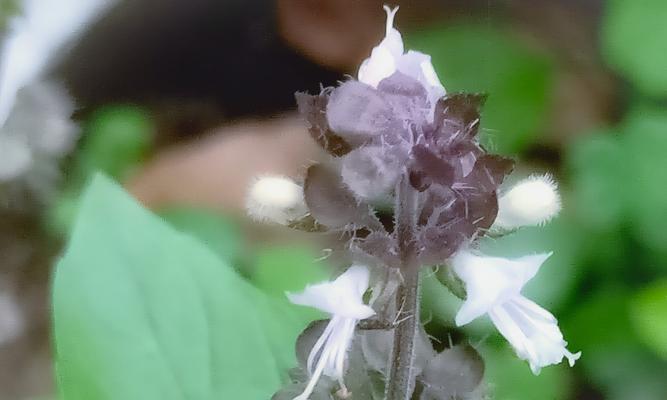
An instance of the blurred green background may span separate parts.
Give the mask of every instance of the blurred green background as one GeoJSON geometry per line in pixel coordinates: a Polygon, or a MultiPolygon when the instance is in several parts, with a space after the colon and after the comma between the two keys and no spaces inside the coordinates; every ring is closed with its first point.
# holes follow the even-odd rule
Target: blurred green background
{"type": "MultiPolygon", "coordinates": [[[[457,1],[446,18],[422,23],[415,18],[404,31],[406,46],[431,54],[437,72],[448,91],[488,92],[489,98],[483,113],[483,142],[491,149],[518,159],[517,177],[547,171],[556,177],[563,195],[563,214],[544,227],[527,228],[505,238],[485,240],[484,249],[491,254],[514,255],[546,251],[555,252],[525,293],[557,316],[570,350],[584,353],[573,369],[563,365],[547,368],[535,378],[487,322],[475,323],[465,331],[487,360],[487,379],[498,400],[574,399],[667,400],[667,238],[664,232],[667,223],[667,1],[661,0],[610,0],[603,2],[512,2],[488,2],[463,13],[457,1]]],[[[84,131],[79,146],[65,165],[66,177],[57,197],[35,214],[44,228],[40,243],[61,243],[68,233],[79,210],[79,193],[97,170],[123,183],[160,150],[164,116],[140,101],[93,104],[78,116],[84,131]]],[[[243,218],[203,208],[178,206],[155,210],[173,226],[192,235],[267,295],[276,296],[327,276],[321,265],[312,264],[319,250],[294,238],[293,244],[266,242],[246,230],[243,218]]],[[[432,275],[424,276],[424,314],[433,332],[458,335],[451,323],[459,303],[432,275]]],[[[0,28],[15,6],[12,1],[0,0],[0,28]]],[[[23,399],[19,389],[4,397],[0,386],[0,398],[23,399]]]]}

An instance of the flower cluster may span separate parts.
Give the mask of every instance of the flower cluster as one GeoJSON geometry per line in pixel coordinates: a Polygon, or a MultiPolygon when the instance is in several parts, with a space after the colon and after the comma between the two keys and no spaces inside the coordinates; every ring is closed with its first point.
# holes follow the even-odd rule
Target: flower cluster
{"type": "Polygon", "coordinates": [[[66,91],[47,76],[55,62],[64,54],[63,50],[82,32],[84,28],[117,0],[66,0],[55,2],[44,0],[29,0],[22,2],[21,13],[9,20],[8,31],[0,47],[0,202],[13,203],[26,192],[38,200],[43,200],[51,195],[59,177],[59,161],[70,152],[78,137],[79,129],[70,119],[74,109],[73,103],[66,91]]]}
{"type": "Polygon", "coordinates": [[[310,168],[305,181],[305,198],[314,219],[333,229],[351,225],[368,227],[373,233],[359,245],[364,250],[379,246],[393,254],[398,245],[395,232],[387,232],[366,215],[371,203],[398,199],[396,187],[401,177],[407,174],[411,189],[417,192],[415,237],[417,242],[418,261],[422,266],[442,263],[470,240],[484,233],[492,225],[498,211],[497,189],[513,166],[512,160],[487,153],[478,142],[479,110],[485,96],[464,94],[445,95],[427,55],[413,51],[404,54],[400,33],[390,26],[395,11],[388,10],[387,36],[362,65],[358,80],[350,80],[335,88],[326,88],[320,95],[297,94],[299,109],[309,123],[310,133],[336,160],[340,170],[328,173],[320,164],[310,168]],[[338,211],[329,216],[334,208],[338,211]]]}
{"type": "Polygon", "coordinates": [[[8,192],[10,204],[27,191],[36,198],[42,200],[49,197],[53,192],[60,176],[59,161],[71,151],[78,137],[79,127],[69,119],[75,107],[64,90],[55,83],[32,83],[19,91],[11,113],[5,123],[0,126],[0,191],[4,189],[8,192]]]}
{"type": "MultiPolygon", "coordinates": [[[[357,78],[346,81],[334,88],[326,88],[316,95],[296,93],[298,108],[308,123],[310,135],[332,156],[329,163],[312,165],[307,171],[303,185],[303,196],[289,196],[291,210],[307,209],[308,214],[286,222],[291,226],[340,233],[354,265],[333,282],[308,287],[302,295],[289,295],[293,302],[318,308],[331,314],[331,320],[311,350],[307,365],[310,378],[298,400],[309,398],[322,374],[334,378],[347,393],[343,380],[346,354],[352,346],[356,322],[374,314],[373,309],[363,303],[363,293],[368,289],[368,268],[383,271],[397,271],[398,278],[394,286],[385,281],[373,286],[372,307],[378,310],[388,307],[377,299],[384,299],[399,315],[407,292],[417,293],[419,284],[416,268],[437,265],[449,271],[462,286],[464,302],[456,318],[456,324],[462,326],[483,315],[488,315],[498,330],[511,344],[520,358],[527,360],[534,373],[567,357],[571,366],[581,355],[569,352],[554,316],[521,294],[522,287],[533,277],[550,254],[531,255],[514,260],[481,255],[476,249],[476,239],[487,234],[506,234],[526,225],[542,225],[560,211],[560,200],[554,181],[548,176],[532,176],[507,190],[500,186],[515,164],[510,159],[488,153],[478,140],[481,107],[486,97],[478,94],[447,94],[435,72],[428,54],[404,50],[401,34],[392,26],[397,9],[385,8],[387,15],[386,36],[360,67],[357,78]],[[379,218],[387,204],[393,204],[393,220],[379,218]],[[384,293],[397,286],[402,286],[395,298],[384,293]]],[[[404,390],[433,390],[444,385],[428,379],[448,369],[440,366],[453,357],[440,353],[417,377],[409,368],[404,390]]],[[[395,329],[393,347],[414,346],[395,329]]],[[[256,183],[249,200],[252,209],[271,209],[271,205],[257,206],[256,183]]],[[[418,318],[418,303],[414,295],[410,318],[418,318]]],[[[285,224],[285,213],[277,218],[262,218],[285,224]]]]}

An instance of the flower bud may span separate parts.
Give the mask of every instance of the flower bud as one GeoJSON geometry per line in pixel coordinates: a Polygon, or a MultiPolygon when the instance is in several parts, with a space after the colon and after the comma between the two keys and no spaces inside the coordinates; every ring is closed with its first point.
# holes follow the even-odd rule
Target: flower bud
{"type": "Polygon", "coordinates": [[[493,227],[503,230],[511,230],[524,226],[541,225],[547,222],[556,216],[559,212],[561,208],[561,200],[557,189],[557,185],[549,174],[540,176],[532,176],[521,181],[500,197],[498,202],[499,206],[498,214],[493,227]]]}
{"type": "Polygon", "coordinates": [[[308,211],[304,201],[303,188],[288,178],[279,176],[266,176],[256,179],[250,188],[248,196],[246,200],[246,210],[248,215],[254,219],[263,222],[270,222],[285,225],[291,221],[296,220],[306,215],[308,211]]]}

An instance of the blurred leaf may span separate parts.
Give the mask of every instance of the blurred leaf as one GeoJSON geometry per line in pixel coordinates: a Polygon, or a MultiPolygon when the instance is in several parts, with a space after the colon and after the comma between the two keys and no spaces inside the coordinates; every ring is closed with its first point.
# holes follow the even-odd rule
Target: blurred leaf
{"type": "Polygon", "coordinates": [[[486,364],[485,380],[489,385],[493,400],[530,400],[543,399],[556,400],[567,399],[570,394],[571,385],[568,367],[564,364],[544,368],[538,376],[533,375],[527,363],[516,356],[508,345],[502,345],[501,349],[486,345],[479,350],[486,364]]]}
{"type": "Polygon", "coordinates": [[[17,2],[14,0],[0,0],[0,40],[1,42],[3,32],[1,31],[5,29],[5,26],[10,18],[15,14],[20,11],[17,2]]]}
{"type": "Polygon", "coordinates": [[[65,237],[71,230],[74,224],[79,208],[79,193],[72,190],[62,190],[47,208],[46,215],[46,227],[51,234],[58,236],[65,237]]]}
{"type": "Polygon", "coordinates": [[[629,195],[629,208],[631,212],[633,226],[638,239],[652,248],[662,251],[667,251],[667,240],[665,240],[664,230],[667,223],[667,172],[667,112],[663,109],[644,107],[635,107],[623,121],[622,128],[625,133],[623,140],[623,148],[629,155],[622,167],[627,171],[624,184],[620,185],[629,195]]]}
{"type": "Polygon", "coordinates": [[[229,262],[236,261],[242,249],[242,238],[238,227],[231,219],[227,218],[220,214],[211,210],[183,207],[162,210],[159,215],[175,228],[180,231],[191,235],[196,238],[199,242],[205,245],[222,259],[229,262]]]}
{"type": "Polygon", "coordinates": [[[534,50],[506,30],[482,25],[464,25],[440,27],[428,30],[416,32],[406,38],[409,47],[431,54],[434,66],[449,93],[461,91],[489,93],[489,97],[482,111],[482,126],[488,134],[488,140],[492,149],[504,154],[515,154],[534,142],[545,120],[552,78],[551,60],[542,54],[534,50]]]}
{"type": "Polygon", "coordinates": [[[611,0],[606,3],[606,11],[602,26],[602,35],[603,53],[609,63],[630,80],[644,93],[656,96],[667,96],[667,50],[665,42],[667,35],[667,3],[663,0],[611,0]]]}
{"type": "Polygon", "coordinates": [[[632,301],[631,311],[631,319],[640,339],[661,357],[667,360],[667,278],[652,284],[637,294],[632,301]]]}
{"type": "Polygon", "coordinates": [[[177,232],[143,209],[118,187],[99,175],[86,192],[68,249],[56,269],[53,293],[57,373],[59,389],[64,400],[116,399],[132,400],[169,399],[266,399],[280,386],[282,372],[294,364],[292,343],[305,323],[282,304],[276,303],[238,276],[232,268],[190,237],[177,232]]]}
{"type": "Polygon", "coordinates": [[[146,156],[151,144],[154,129],[153,124],[146,112],[138,107],[118,105],[104,107],[96,111],[90,118],[86,125],[83,137],[85,139],[80,152],[78,165],[80,177],[84,179],[96,172],[100,171],[122,181],[129,175],[146,156]]]}
{"type": "Polygon", "coordinates": [[[330,277],[323,263],[315,262],[316,256],[310,249],[295,247],[291,248],[285,247],[271,247],[258,250],[253,273],[251,279],[254,284],[266,293],[276,298],[275,302],[287,304],[306,321],[322,318],[323,313],[313,308],[291,305],[285,296],[285,292],[301,292],[306,285],[328,280],[330,277]]]}
{"type": "Polygon", "coordinates": [[[667,369],[667,364],[661,362],[640,349],[635,342],[631,342],[635,346],[612,347],[608,348],[604,351],[586,354],[587,362],[591,367],[592,371],[589,375],[588,381],[598,387],[600,392],[604,393],[605,399],[616,400],[664,400],[667,396],[667,382],[663,374],[667,369]]]}
{"type": "Polygon", "coordinates": [[[563,331],[573,351],[582,351],[583,355],[578,363],[587,364],[587,355],[593,352],[604,352],[610,348],[622,348],[632,339],[628,310],[627,289],[617,286],[608,286],[600,289],[588,298],[580,299],[573,313],[563,320],[563,331]]]}
{"type": "Polygon", "coordinates": [[[667,175],[667,126],[667,111],[655,108],[636,106],[614,131],[600,132],[580,139],[571,146],[568,156],[568,164],[572,177],[572,192],[573,208],[582,226],[589,227],[600,232],[613,232],[628,222],[638,240],[655,250],[667,253],[667,243],[664,239],[664,227],[667,223],[667,188],[663,183],[667,175]]]}
{"type": "Polygon", "coordinates": [[[582,137],[571,144],[567,156],[567,162],[571,176],[573,211],[582,225],[599,231],[610,230],[624,219],[629,195],[626,185],[620,183],[627,182],[627,155],[621,144],[617,135],[612,131],[603,131],[582,137]]]}
{"type": "Polygon", "coordinates": [[[596,280],[596,286],[604,282],[623,280],[629,276],[639,277],[637,273],[638,264],[631,269],[627,268],[630,262],[634,263],[639,255],[638,250],[632,246],[632,242],[625,231],[620,226],[618,229],[609,231],[589,233],[582,243],[584,254],[579,261],[579,265],[587,270],[585,272],[593,272],[588,277],[596,280]]]}
{"type": "Polygon", "coordinates": [[[573,315],[563,323],[563,330],[566,338],[569,342],[569,348],[575,351],[582,351],[582,357],[575,368],[582,368],[587,376],[587,380],[596,386],[605,394],[605,398],[617,400],[659,400],[667,398],[667,382],[664,378],[664,371],[667,371],[667,364],[646,352],[638,342],[632,327],[628,296],[628,290],[619,286],[605,286],[591,296],[579,302],[573,315]]]}
{"type": "Polygon", "coordinates": [[[294,292],[303,290],[306,285],[328,280],[331,276],[326,270],[323,263],[316,261],[317,256],[312,250],[298,247],[270,247],[258,250],[256,262],[255,272],[252,278],[253,283],[267,293],[284,298],[286,291],[294,292]]]}

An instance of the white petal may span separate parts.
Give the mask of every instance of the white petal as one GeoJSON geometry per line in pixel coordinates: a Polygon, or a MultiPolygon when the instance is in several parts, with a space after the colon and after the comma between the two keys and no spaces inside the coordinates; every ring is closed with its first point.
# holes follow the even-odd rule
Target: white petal
{"type": "Polygon", "coordinates": [[[404,53],[404,48],[401,34],[393,27],[393,23],[395,15],[398,10],[398,7],[391,9],[387,6],[383,6],[387,14],[386,31],[386,37],[371,51],[371,56],[362,62],[358,74],[358,80],[371,86],[376,88],[380,81],[392,75],[396,70],[396,60],[404,53]]]}
{"type": "Polygon", "coordinates": [[[361,64],[358,74],[358,80],[371,86],[377,88],[380,81],[392,75],[396,70],[396,65],[394,57],[388,49],[380,46],[373,48],[373,50],[370,57],[361,64]]]}
{"type": "Polygon", "coordinates": [[[397,61],[397,67],[398,71],[419,81],[424,86],[428,93],[431,104],[434,104],[439,98],[443,96],[446,92],[437,75],[432,65],[430,56],[426,54],[417,51],[409,50],[406,54],[402,55],[397,61]]]}
{"type": "Polygon", "coordinates": [[[433,87],[442,89],[443,95],[444,95],[445,90],[432,64],[430,56],[428,56],[428,60],[424,60],[420,65],[426,83],[433,87]]]}
{"type": "Polygon", "coordinates": [[[384,5],[387,15],[386,34],[384,39],[373,49],[369,58],[363,61],[358,73],[358,80],[376,88],[380,81],[391,76],[394,72],[398,71],[419,81],[424,87],[429,95],[430,104],[434,105],[437,100],[445,94],[445,90],[439,79],[432,65],[430,56],[416,51],[411,50],[404,54],[404,46],[401,33],[392,26],[398,7],[391,9],[384,5]]]}
{"type": "Polygon", "coordinates": [[[452,259],[452,267],[461,280],[466,284],[467,297],[456,317],[456,322],[459,327],[488,312],[493,307],[520,293],[523,287],[537,272],[542,264],[552,253],[546,253],[521,257],[514,259],[509,259],[497,257],[488,257],[476,255],[467,250],[461,250],[452,259]]]}
{"type": "Polygon", "coordinates": [[[375,314],[374,310],[363,302],[363,295],[368,288],[369,282],[369,271],[365,266],[353,265],[344,273],[335,280],[331,282],[325,282],[307,286],[303,292],[297,294],[287,293],[289,300],[293,303],[316,308],[331,314],[359,320],[368,318],[375,314]]]}
{"type": "Polygon", "coordinates": [[[574,354],[567,350],[567,345],[553,315],[535,303],[520,295],[519,295],[494,308],[488,313],[497,329],[511,343],[520,359],[528,360],[533,374],[539,374],[541,368],[550,365],[560,363],[564,357],[568,359],[569,365],[573,366],[576,360],[581,356],[581,352],[574,354]]]}

